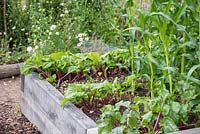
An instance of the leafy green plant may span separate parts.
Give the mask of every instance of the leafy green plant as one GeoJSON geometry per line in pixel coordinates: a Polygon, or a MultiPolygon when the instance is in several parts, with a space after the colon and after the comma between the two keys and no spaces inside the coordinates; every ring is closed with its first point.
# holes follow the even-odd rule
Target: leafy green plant
{"type": "MultiPolygon", "coordinates": [[[[60,83],[63,83],[61,87],[65,90],[62,105],[64,108],[65,103],[69,101],[73,102],[80,108],[87,113],[94,114],[98,117],[99,133],[164,133],[176,131],[179,129],[183,129],[187,126],[192,128],[199,124],[199,100],[200,96],[199,89],[200,78],[199,74],[200,68],[200,57],[199,59],[200,50],[198,42],[199,38],[199,17],[196,13],[198,2],[189,0],[180,2],[168,1],[160,1],[156,0],[152,1],[150,10],[143,10],[142,8],[136,9],[134,2],[130,0],[126,1],[111,1],[114,6],[123,13],[125,24],[121,27],[121,23],[114,21],[112,27],[118,32],[119,40],[123,39],[123,44],[129,44],[129,49],[118,49],[102,53],[93,52],[87,53],[78,53],[74,54],[69,51],[65,52],[54,53],[50,55],[46,55],[41,51],[39,51],[26,61],[21,70],[23,74],[28,74],[34,71],[38,72],[49,81],[60,86],[60,83]],[[138,13],[137,17],[133,16],[138,13]],[[195,120],[190,119],[195,117],[195,120]]],[[[92,31],[87,31],[87,35],[82,33],[88,25],[88,20],[83,25],[76,29],[83,29],[81,36],[79,34],[77,39],[82,44],[87,36],[92,31]]],[[[82,16],[74,19],[80,22],[81,18],[84,20],[89,16],[94,16],[87,11],[86,16],[82,16]]],[[[91,6],[89,0],[80,7],[85,10],[91,6]]],[[[89,11],[99,10],[99,5],[97,5],[89,11]]],[[[69,11],[69,15],[73,15],[73,11],[69,11]]],[[[76,5],[69,5],[77,7],[82,1],[76,5]]],[[[94,20],[95,23],[99,21],[94,20]]]]}
{"type": "Polygon", "coordinates": [[[128,50],[118,49],[117,49],[104,54],[99,54],[94,52],[88,53],[81,53],[73,54],[69,51],[65,53],[63,52],[54,53],[50,55],[43,55],[43,53],[39,51],[36,53],[25,62],[21,68],[21,72],[24,74],[28,74],[34,71],[42,70],[47,73],[56,72],[54,71],[59,71],[66,74],[72,73],[76,73],[83,72],[86,76],[92,70],[97,69],[101,66],[107,73],[107,70],[112,69],[116,67],[122,68],[129,69],[130,65],[129,58],[129,54],[128,50]]]}

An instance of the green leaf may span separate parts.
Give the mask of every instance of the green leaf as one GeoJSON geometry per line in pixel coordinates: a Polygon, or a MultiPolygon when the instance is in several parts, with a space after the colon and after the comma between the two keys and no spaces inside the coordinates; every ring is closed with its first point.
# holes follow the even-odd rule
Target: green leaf
{"type": "Polygon", "coordinates": [[[175,123],[172,119],[168,117],[163,117],[165,118],[161,119],[160,126],[162,126],[165,133],[171,132],[178,131],[178,128],[175,123]]]}
{"type": "Polygon", "coordinates": [[[124,134],[140,134],[140,132],[137,128],[136,130],[130,128],[126,128],[124,134]]]}
{"type": "Polygon", "coordinates": [[[77,71],[78,70],[77,66],[69,66],[67,72],[68,73],[72,73],[77,71]]]}
{"type": "Polygon", "coordinates": [[[61,104],[60,104],[63,109],[66,103],[67,103],[67,99],[64,97],[61,102],[61,104]]]}
{"type": "Polygon", "coordinates": [[[146,126],[147,124],[148,126],[148,122],[149,124],[151,120],[153,116],[153,115],[152,111],[149,111],[149,112],[143,115],[142,118],[142,125],[146,126]]]}
{"type": "Polygon", "coordinates": [[[184,123],[186,123],[188,120],[188,104],[185,104],[181,106],[180,115],[182,118],[181,118],[184,123]]]}
{"type": "Polygon", "coordinates": [[[130,105],[130,101],[121,101],[117,103],[115,104],[117,105],[115,105],[118,110],[121,106],[125,107],[129,107],[130,105]]]}
{"type": "Polygon", "coordinates": [[[112,134],[123,134],[124,128],[123,126],[118,126],[120,127],[117,127],[112,130],[112,134]]]}
{"type": "Polygon", "coordinates": [[[49,69],[51,66],[52,68],[53,62],[49,62],[51,61],[44,63],[43,65],[43,69],[49,69]]]}
{"type": "Polygon", "coordinates": [[[127,118],[129,113],[129,109],[126,109],[123,113],[121,117],[120,122],[121,123],[123,124],[127,122],[127,118]]]}
{"type": "Polygon", "coordinates": [[[53,75],[45,79],[47,80],[47,81],[51,83],[56,82],[56,76],[57,78],[56,74],[53,74],[53,75]]]}
{"type": "Polygon", "coordinates": [[[131,110],[128,114],[127,117],[128,117],[127,121],[127,125],[132,128],[136,129],[137,127],[137,116],[136,112],[135,112],[131,110]]]}
{"type": "Polygon", "coordinates": [[[55,60],[53,61],[60,60],[62,56],[64,56],[65,53],[63,52],[56,52],[58,53],[54,53],[50,55],[51,59],[55,60]]]}
{"type": "Polygon", "coordinates": [[[170,106],[166,104],[163,106],[163,111],[164,115],[168,115],[168,114],[170,110],[170,106]]]}
{"type": "Polygon", "coordinates": [[[178,114],[181,108],[181,105],[177,102],[172,102],[171,105],[172,110],[176,113],[174,114],[178,114]]]}
{"type": "Polygon", "coordinates": [[[155,64],[155,65],[159,66],[158,62],[156,60],[152,55],[153,54],[149,53],[147,55],[148,60],[155,64]]]}
{"type": "Polygon", "coordinates": [[[93,61],[95,65],[98,65],[101,59],[99,53],[93,52],[91,52],[89,58],[93,61]]]}
{"type": "Polygon", "coordinates": [[[100,122],[102,123],[97,123],[97,126],[100,127],[104,127],[108,125],[110,123],[108,122],[100,122]]]}
{"type": "Polygon", "coordinates": [[[185,2],[183,2],[183,4],[176,13],[174,17],[174,21],[177,22],[179,19],[180,21],[180,18],[186,11],[187,6],[185,2]]]}
{"type": "Polygon", "coordinates": [[[184,31],[185,33],[185,27],[182,25],[177,24],[171,17],[166,14],[162,12],[153,12],[149,15],[151,16],[156,15],[164,16],[163,17],[174,24],[180,31],[184,31]]]}
{"type": "Polygon", "coordinates": [[[194,71],[198,68],[200,68],[200,64],[198,65],[194,65],[189,71],[187,75],[187,79],[186,82],[188,82],[188,80],[194,71]]]}

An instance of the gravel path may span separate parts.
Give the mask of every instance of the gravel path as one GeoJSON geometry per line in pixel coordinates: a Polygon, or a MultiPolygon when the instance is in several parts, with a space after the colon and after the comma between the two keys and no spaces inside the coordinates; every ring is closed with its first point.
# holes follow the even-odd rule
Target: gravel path
{"type": "Polygon", "coordinates": [[[39,131],[37,131],[37,128],[24,117],[20,111],[19,100],[19,94],[20,82],[20,78],[18,77],[14,78],[12,78],[4,79],[0,80],[0,134],[39,134],[39,131]]]}

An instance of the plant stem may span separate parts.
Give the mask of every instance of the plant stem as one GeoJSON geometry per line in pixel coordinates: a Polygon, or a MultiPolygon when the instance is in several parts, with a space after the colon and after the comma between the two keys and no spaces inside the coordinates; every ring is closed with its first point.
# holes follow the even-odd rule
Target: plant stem
{"type": "Polygon", "coordinates": [[[133,44],[130,44],[130,48],[131,58],[131,74],[134,75],[134,48],[133,44]]]}
{"type": "Polygon", "coordinates": [[[150,85],[151,98],[154,98],[153,87],[153,82],[154,76],[153,65],[151,61],[149,61],[150,68],[151,72],[150,85]]]}
{"type": "MultiPolygon", "coordinates": [[[[134,69],[134,44],[131,43],[130,46],[131,60],[131,72],[132,76],[136,77],[135,76],[134,69]]],[[[134,91],[135,89],[135,83],[133,79],[132,84],[131,86],[134,91]]]]}
{"type": "Polygon", "coordinates": [[[165,41],[164,46],[165,56],[167,68],[168,68],[167,71],[168,77],[170,88],[170,94],[173,95],[172,83],[172,79],[171,72],[169,69],[170,65],[169,58],[168,45],[165,41]]]}
{"type": "MultiPolygon", "coordinates": [[[[154,74],[153,65],[151,61],[149,59],[149,64],[151,73],[150,84],[150,88],[151,98],[154,98],[153,87],[154,74]]],[[[150,52],[151,52],[151,42],[149,39],[147,42],[147,51],[150,52]]]]}
{"type": "MultiPolygon", "coordinates": [[[[153,129],[154,132],[157,131],[157,130],[159,126],[160,121],[162,117],[162,112],[159,112],[158,115],[157,120],[156,118],[156,122],[153,129]]],[[[162,101],[161,107],[161,111],[162,111],[164,105],[167,98],[167,96],[164,96],[163,103],[162,101]]]]}
{"type": "MultiPolygon", "coordinates": [[[[181,61],[181,73],[183,74],[185,71],[185,58],[186,57],[182,56],[181,61]]],[[[186,53],[186,47],[184,45],[183,52],[186,53]]]]}
{"type": "Polygon", "coordinates": [[[161,117],[161,112],[159,112],[156,122],[153,129],[154,133],[158,128],[158,127],[161,117]]]}
{"type": "Polygon", "coordinates": [[[6,13],[6,7],[7,1],[5,0],[3,0],[3,13],[4,27],[4,36],[7,37],[7,26],[6,13]]]}
{"type": "MultiPolygon", "coordinates": [[[[185,58],[182,54],[181,63],[181,73],[183,74],[185,71],[185,58]]],[[[186,46],[184,46],[183,50],[183,54],[187,53],[186,52],[186,46]]],[[[183,34],[183,40],[185,40],[185,34],[183,34]]]]}

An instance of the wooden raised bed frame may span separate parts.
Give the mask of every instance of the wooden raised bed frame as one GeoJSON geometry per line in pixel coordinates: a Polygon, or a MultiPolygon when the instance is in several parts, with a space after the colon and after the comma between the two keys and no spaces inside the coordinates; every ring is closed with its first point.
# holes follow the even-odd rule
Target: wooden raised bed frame
{"type": "MultiPolygon", "coordinates": [[[[37,126],[40,132],[46,134],[98,134],[98,128],[95,122],[86,115],[74,105],[73,104],[69,102],[65,105],[64,109],[60,107],[60,102],[62,99],[63,95],[54,87],[51,84],[44,80],[39,80],[38,78],[38,74],[36,73],[32,73],[32,74],[25,76],[21,75],[21,81],[20,102],[21,110],[24,115],[33,123],[37,126]]],[[[194,128],[196,129],[192,129],[181,131],[170,133],[173,134],[200,134],[200,128],[194,128]]]]}
{"type": "Polygon", "coordinates": [[[60,107],[60,102],[62,99],[62,94],[49,83],[47,81],[41,80],[38,79],[38,75],[35,73],[33,73],[27,76],[21,76],[21,81],[20,102],[21,110],[24,115],[32,122],[36,125],[41,133],[48,134],[96,134],[98,133],[98,129],[94,121],[87,116],[71,103],[70,102],[65,105],[64,109],[60,107]]]}

